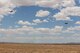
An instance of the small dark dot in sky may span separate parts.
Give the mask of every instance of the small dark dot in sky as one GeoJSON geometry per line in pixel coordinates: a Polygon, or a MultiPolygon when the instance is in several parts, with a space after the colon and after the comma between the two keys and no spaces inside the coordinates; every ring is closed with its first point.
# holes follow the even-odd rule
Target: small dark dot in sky
{"type": "Polygon", "coordinates": [[[64,23],[67,24],[69,23],[64,23]]]}
{"type": "Polygon", "coordinates": [[[9,12],[14,12],[12,10],[9,12]]]}

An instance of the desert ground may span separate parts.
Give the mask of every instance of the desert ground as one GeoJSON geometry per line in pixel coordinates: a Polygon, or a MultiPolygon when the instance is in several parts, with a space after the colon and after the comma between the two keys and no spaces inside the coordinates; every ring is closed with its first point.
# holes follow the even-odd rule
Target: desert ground
{"type": "Polygon", "coordinates": [[[75,44],[76,45],[72,44],[24,44],[16,43],[18,44],[14,43],[0,43],[0,53],[80,53],[80,45],[78,44],[79,45],[75,44]]]}

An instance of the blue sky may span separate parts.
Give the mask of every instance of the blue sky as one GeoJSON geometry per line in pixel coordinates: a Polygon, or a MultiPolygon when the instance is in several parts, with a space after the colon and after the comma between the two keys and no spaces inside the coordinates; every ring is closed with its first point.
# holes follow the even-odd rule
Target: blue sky
{"type": "Polygon", "coordinates": [[[29,43],[65,43],[76,42],[80,42],[80,34],[79,36],[80,32],[80,0],[56,0],[58,1],[54,0],[33,0],[35,1],[31,0],[21,0],[23,1],[15,0],[0,0],[0,4],[1,2],[0,7],[0,42],[14,42],[29,43]],[[64,24],[67,23],[69,24],[64,24]]]}

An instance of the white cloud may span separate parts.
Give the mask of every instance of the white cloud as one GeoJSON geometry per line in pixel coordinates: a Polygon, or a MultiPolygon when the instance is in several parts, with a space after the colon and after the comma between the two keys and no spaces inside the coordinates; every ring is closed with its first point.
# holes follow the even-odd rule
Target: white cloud
{"type": "Polygon", "coordinates": [[[40,0],[36,2],[37,5],[43,7],[45,7],[56,8],[60,6],[59,4],[61,1],[62,0],[58,1],[60,0],[56,1],[58,0],[49,0],[51,1],[47,0],[40,0]]]}
{"type": "Polygon", "coordinates": [[[69,20],[71,19],[64,14],[62,13],[56,13],[58,14],[52,16],[55,18],[57,19],[55,20],[69,20]]]}
{"type": "MultiPolygon", "coordinates": [[[[28,26],[23,26],[23,27],[15,29],[9,28],[11,29],[1,29],[0,27],[0,34],[11,35],[16,35],[14,34],[23,35],[27,35],[25,34],[30,35],[34,35],[32,34],[37,35],[41,35],[39,34],[46,35],[58,35],[56,34],[61,35],[64,33],[68,33],[64,35],[68,35],[69,33],[76,34],[79,33],[75,31],[80,31],[80,26],[71,27],[66,29],[67,30],[63,30],[63,26],[56,26],[53,28],[35,28],[28,26]]],[[[79,35],[80,34],[78,34],[78,35],[79,35]]]]}
{"type": "Polygon", "coordinates": [[[56,18],[56,20],[70,20],[70,17],[68,16],[80,16],[80,7],[74,6],[76,7],[67,7],[63,9],[58,13],[52,16],[56,18]]]}
{"type": "Polygon", "coordinates": [[[19,19],[18,24],[25,25],[31,25],[31,23],[27,21],[20,20],[19,19]]]}
{"type": "Polygon", "coordinates": [[[56,26],[54,28],[33,28],[34,27],[24,26],[20,28],[17,28],[17,29],[2,29],[2,28],[0,28],[0,34],[2,34],[6,36],[3,36],[0,38],[0,41],[8,41],[8,42],[11,41],[11,42],[28,42],[28,43],[31,42],[31,43],[46,43],[45,41],[47,41],[49,43],[50,42],[50,43],[56,43],[57,42],[57,43],[63,43],[64,42],[65,43],[66,42],[66,43],[68,42],[71,41],[71,42],[76,42],[80,40],[80,36],[79,35],[80,34],[79,31],[80,31],[80,26],[71,27],[66,30],[63,30],[63,26],[56,26]],[[55,40],[55,42],[52,41],[55,40]],[[76,31],[78,31],[77,33],[76,31]],[[76,40],[75,38],[77,38],[76,40]],[[59,40],[59,42],[57,40],[59,40]],[[69,40],[69,41],[66,40],[69,40]],[[30,41],[28,42],[28,41],[30,41]],[[25,35],[26,35],[26,36],[25,35]],[[75,40],[75,41],[74,41],[75,40]]]}
{"type": "Polygon", "coordinates": [[[65,7],[71,7],[75,6],[75,0],[63,0],[62,2],[62,6],[65,7]]]}
{"type": "Polygon", "coordinates": [[[11,0],[0,0],[0,22],[4,16],[4,15],[13,14],[15,13],[10,13],[10,11],[11,11],[16,7],[9,1],[11,0]]]}
{"type": "Polygon", "coordinates": [[[35,28],[28,26],[23,26],[22,28],[12,29],[0,29],[0,33],[3,34],[7,35],[8,33],[8,35],[19,34],[28,34],[26,35],[30,34],[32,35],[35,34],[39,34],[37,35],[42,34],[53,34],[53,35],[57,33],[60,33],[61,32],[63,27],[61,26],[54,26],[56,27],[51,29],[49,28],[35,28]]]}
{"type": "MultiPolygon", "coordinates": [[[[53,16],[54,18],[55,16],[56,20],[70,20],[70,17],[68,16],[80,16],[80,7],[76,7],[75,5],[75,1],[73,0],[0,0],[0,21],[3,19],[4,15],[12,14],[16,13],[15,12],[13,9],[16,7],[23,6],[37,6],[35,5],[42,7],[47,7],[51,8],[58,9],[61,11],[53,16]],[[62,7],[66,7],[62,9],[61,10],[62,7]],[[9,11],[12,11],[13,10],[13,12],[12,13],[9,11]]],[[[55,36],[60,35],[61,36],[61,35],[65,35],[64,36],[69,34],[70,35],[74,35],[76,38],[76,34],[78,37],[80,33],[77,32],[80,32],[80,26],[71,27],[66,30],[63,30],[63,26],[56,26],[53,28],[35,28],[28,26],[25,25],[32,25],[41,23],[45,22],[49,22],[46,20],[35,19],[35,20],[32,21],[32,22],[20,20],[18,23],[19,24],[23,25],[23,27],[19,28],[12,29],[12,27],[8,29],[6,29],[0,28],[0,35],[5,34],[5,35],[6,36],[1,39],[0,37],[0,40],[3,40],[4,39],[9,41],[13,38],[15,38],[13,35],[19,34],[20,35],[24,35],[22,34],[27,35],[49,35],[42,38],[43,37],[36,37],[36,39],[49,39],[47,38],[52,39],[58,39],[59,37],[59,36],[58,37],[50,36],[51,35],[57,35],[55,36]],[[12,38],[11,37],[12,35],[12,38]]],[[[49,15],[51,13],[49,11],[45,10],[41,10],[37,12],[36,15],[38,17],[44,17],[49,15]]],[[[34,40],[30,37],[26,37],[28,36],[24,37],[16,36],[17,40],[15,41],[22,39],[20,40],[27,39],[31,39],[34,40]]],[[[76,24],[80,24],[79,20],[77,23],[76,21],[76,24]]],[[[59,38],[62,39],[64,38],[62,37],[61,37],[59,38]]],[[[66,39],[65,37],[64,41],[66,39]]]]}
{"type": "Polygon", "coordinates": [[[77,34],[77,32],[80,32],[80,26],[71,27],[67,28],[68,29],[62,32],[65,32],[65,33],[74,33],[74,34],[77,34]],[[78,31],[76,32],[76,31],[78,31]]]}
{"type": "Polygon", "coordinates": [[[35,5],[35,0],[11,0],[12,3],[17,6],[31,6],[35,5]]]}
{"type": "Polygon", "coordinates": [[[80,21],[78,21],[74,24],[80,24],[80,21]]]}
{"type": "Polygon", "coordinates": [[[75,1],[73,0],[40,0],[36,2],[37,5],[43,7],[48,7],[58,9],[62,7],[71,7],[75,5],[75,1]]]}
{"type": "Polygon", "coordinates": [[[67,30],[78,31],[80,30],[80,26],[76,26],[74,27],[67,28],[69,29],[67,30]]]}
{"type": "Polygon", "coordinates": [[[45,23],[49,21],[45,20],[36,19],[32,21],[32,22],[20,20],[17,22],[18,24],[26,26],[24,25],[36,25],[40,23],[45,23]]]}
{"type": "Polygon", "coordinates": [[[37,5],[43,7],[58,8],[61,7],[70,7],[75,5],[75,0],[20,0],[22,1],[16,0],[11,0],[11,3],[15,4],[17,6],[30,6],[37,5]]]}
{"type": "Polygon", "coordinates": [[[39,19],[37,19],[32,21],[35,23],[41,23],[43,22],[39,19]]]}
{"type": "Polygon", "coordinates": [[[43,19],[43,22],[47,22],[49,21],[45,19],[44,21],[43,19]]]}
{"type": "Polygon", "coordinates": [[[51,13],[49,11],[43,10],[39,10],[36,14],[37,17],[44,17],[49,15],[51,13]]]}
{"type": "Polygon", "coordinates": [[[36,19],[32,21],[37,24],[42,23],[49,22],[46,20],[45,20],[36,19]]]}
{"type": "MultiPolygon", "coordinates": [[[[9,12],[15,8],[15,7],[24,6],[37,6],[37,5],[42,7],[46,7],[55,8],[59,9],[63,7],[70,7],[75,6],[75,1],[73,0],[0,0],[0,19],[1,21],[4,16],[5,15],[12,14],[9,12]]],[[[36,16],[41,17],[48,16],[50,12],[48,11],[39,10],[41,11],[37,12],[36,16]]]]}

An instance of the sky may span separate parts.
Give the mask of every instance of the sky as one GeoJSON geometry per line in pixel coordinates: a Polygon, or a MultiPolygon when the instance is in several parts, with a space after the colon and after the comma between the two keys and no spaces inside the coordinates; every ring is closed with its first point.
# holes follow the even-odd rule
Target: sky
{"type": "Polygon", "coordinates": [[[0,42],[10,42],[25,43],[80,43],[80,0],[0,0],[0,42]],[[66,23],[68,24],[65,24],[66,23]]]}

